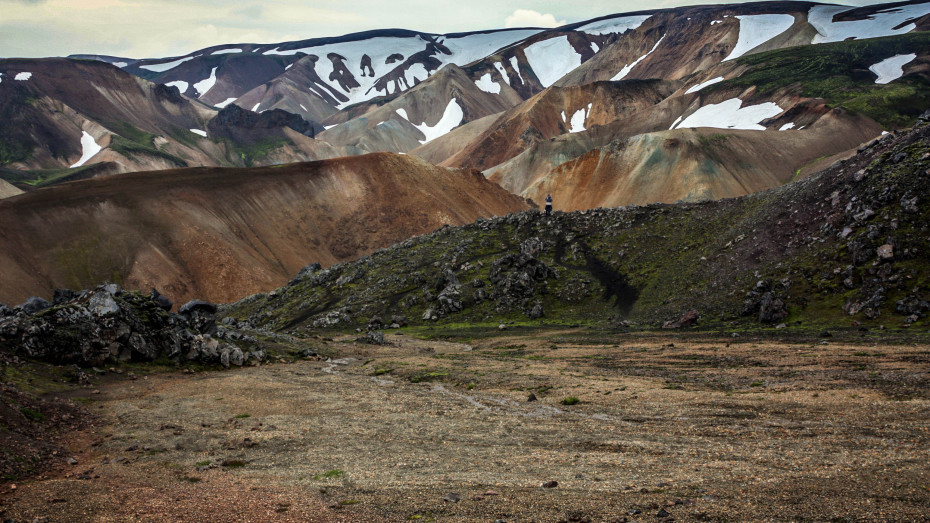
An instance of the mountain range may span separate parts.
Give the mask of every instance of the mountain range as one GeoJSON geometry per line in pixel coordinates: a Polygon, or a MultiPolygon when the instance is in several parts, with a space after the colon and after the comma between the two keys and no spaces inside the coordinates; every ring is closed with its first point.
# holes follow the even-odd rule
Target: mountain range
{"type": "Polygon", "coordinates": [[[225,44],[174,57],[136,59],[88,54],[62,58],[0,60],[0,197],[2,251],[6,256],[0,300],[14,301],[61,286],[88,285],[101,278],[224,301],[281,284],[307,261],[335,264],[444,224],[457,225],[526,208],[552,194],[558,210],[714,200],[746,195],[796,181],[853,155],[860,145],[886,132],[911,126],[930,103],[930,2],[908,1],[857,8],[805,2],[768,2],[675,8],[605,16],[552,29],[524,28],[443,35],[395,29],[271,44],[225,44]],[[206,276],[212,269],[194,267],[212,251],[232,253],[226,271],[239,279],[206,276]],[[103,244],[119,250],[119,257],[77,268],[70,247],[97,253],[103,244]],[[306,194],[281,181],[283,175],[327,179],[325,191],[306,194]],[[230,189],[277,194],[275,204],[240,202],[230,189]],[[384,228],[353,222],[359,200],[365,202],[367,218],[386,215],[384,228]],[[353,227],[301,229],[326,217],[353,227]],[[186,214],[173,207],[187,192],[195,191],[186,214]],[[503,189],[498,192],[473,177],[476,170],[503,189]],[[183,234],[167,223],[184,215],[183,234]],[[407,221],[404,212],[434,218],[407,221]],[[261,228],[243,216],[275,225],[261,228]],[[327,212],[305,211],[325,202],[327,212]],[[124,194],[146,195],[129,203],[124,194]],[[217,227],[237,234],[212,234],[217,227]]]}

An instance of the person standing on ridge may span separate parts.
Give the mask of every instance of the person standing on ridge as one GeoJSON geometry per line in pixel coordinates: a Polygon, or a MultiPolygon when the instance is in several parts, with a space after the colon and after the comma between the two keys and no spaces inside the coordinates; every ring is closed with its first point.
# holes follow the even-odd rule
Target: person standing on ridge
{"type": "Polygon", "coordinates": [[[547,196],[545,202],[545,213],[546,217],[551,215],[552,207],[552,199],[551,194],[547,194],[547,196]]]}

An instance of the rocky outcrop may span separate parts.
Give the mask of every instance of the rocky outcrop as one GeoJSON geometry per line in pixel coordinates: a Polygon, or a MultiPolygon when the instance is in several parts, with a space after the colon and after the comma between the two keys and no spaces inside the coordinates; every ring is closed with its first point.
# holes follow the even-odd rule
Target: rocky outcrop
{"type": "Polygon", "coordinates": [[[55,294],[62,298],[44,308],[19,306],[0,314],[0,347],[16,355],[61,364],[76,364],[82,366],[95,366],[124,361],[150,361],[165,359],[179,363],[190,362],[221,365],[227,367],[262,361],[266,355],[253,337],[242,334],[228,325],[216,325],[216,305],[197,299],[182,306],[178,314],[169,314],[170,303],[155,290],[149,295],[127,291],[114,284],[106,284],[93,289],[76,293],[62,291],[55,294]]]}

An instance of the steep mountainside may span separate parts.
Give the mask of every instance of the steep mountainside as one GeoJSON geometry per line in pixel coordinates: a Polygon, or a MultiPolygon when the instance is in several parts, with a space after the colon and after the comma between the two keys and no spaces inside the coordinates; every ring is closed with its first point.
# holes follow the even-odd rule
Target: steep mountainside
{"type": "Polygon", "coordinates": [[[794,322],[804,325],[924,326],[930,307],[930,265],[925,254],[930,248],[930,175],[930,110],[914,130],[876,140],[853,157],[807,179],[745,197],[698,204],[657,205],[554,214],[550,219],[533,210],[415,237],[358,261],[304,274],[272,294],[250,297],[231,306],[228,312],[249,323],[277,329],[338,326],[342,328],[400,320],[492,323],[533,319],[586,323],[623,320],[651,326],[693,324],[732,325],[741,319],[772,324],[794,322]]]}
{"type": "MultiPolygon", "coordinates": [[[[20,188],[89,176],[91,172],[60,171],[61,167],[110,161],[116,164],[95,173],[192,165],[261,165],[379,151],[412,152],[444,166],[477,168],[512,192],[536,198],[542,185],[586,184],[595,163],[577,160],[597,149],[599,159],[610,155],[604,148],[632,141],[639,144],[665,143],[648,135],[688,127],[801,133],[800,137],[732,139],[730,147],[769,141],[782,147],[775,161],[805,173],[808,161],[835,156],[882,131],[910,125],[929,100],[928,64],[930,1],[912,1],[855,8],[805,2],[767,2],[686,7],[611,15],[552,29],[514,29],[443,35],[395,29],[275,44],[226,44],[175,57],[138,60],[89,56],[161,85],[162,96],[183,92],[174,104],[132,96],[132,86],[122,86],[130,100],[112,96],[111,106],[128,101],[150,108],[131,115],[117,107],[95,112],[78,104],[84,97],[79,85],[101,85],[88,64],[70,77],[84,81],[58,85],[76,96],[63,96],[46,91],[22,92],[29,79],[16,80],[26,69],[7,67],[0,79],[0,94],[12,86],[18,101],[6,111],[28,113],[28,119],[60,120],[73,109],[80,125],[44,124],[32,132],[0,137],[0,167],[59,169],[19,177],[20,188]],[[53,116],[25,101],[44,99],[67,106],[53,116]],[[218,109],[234,109],[223,117],[222,131],[207,122],[218,109]],[[269,115],[262,125],[253,125],[246,113],[269,115]],[[823,139],[824,123],[836,132],[836,140],[823,139]],[[119,136],[114,148],[108,145],[111,136],[119,136]]],[[[650,151],[640,148],[640,160],[627,153],[622,161],[599,162],[598,178],[607,176],[607,166],[636,168],[638,178],[689,172],[693,165],[715,165],[727,158],[703,157],[699,146],[682,157],[683,163],[658,162],[662,172],[650,168],[650,151]]],[[[785,179],[784,173],[739,168],[730,163],[727,176],[747,182],[739,184],[754,191],[785,179]]],[[[599,201],[648,201],[656,192],[637,195],[581,195],[557,202],[567,210],[599,201]]],[[[744,192],[696,190],[690,181],[668,180],[685,191],[663,193],[671,201],[697,195],[732,196],[744,192]]],[[[749,157],[751,148],[733,152],[734,158],[749,157]]],[[[618,173],[617,188],[628,173],[618,173]]]]}
{"type": "MultiPolygon", "coordinates": [[[[718,172],[721,162],[730,162],[725,170],[750,182],[754,190],[771,187],[775,179],[769,176],[753,179],[754,174],[771,168],[782,171],[777,179],[785,181],[785,173],[795,174],[813,160],[841,153],[879,134],[883,127],[892,129],[914,119],[930,101],[930,34],[918,33],[903,36],[811,46],[760,53],[721,64],[672,88],[675,93],[654,105],[599,126],[584,113],[579,113],[580,133],[567,133],[545,140],[511,142],[506,154],[492,148],[493,140],[475,139],[459,157],[448,158],[444,165],[468,164],[497,151],[502,162],[494,166],[476,165],[510,191],[532,198],[551,190],[569,191],[572,185],[585,185],[598,164],[598,177],[619,190],[625,177],[636,176],[658,184],[662,179],[683,190],[667,190],[659,201],[655,192],[634,193],[635,187],[626,186],[623,193],[605,195],[577,193],[580,199],[563,199],[556,204],[561,209],[578,209],[597,201],[636,203],[700,198],[685,179],[666,180],[671,171],[682,175],[718,172]],[[717,142],[728,147],[698,147],[686,156],[666,155],[658,145],[667,143],[661,139],[648,139],[650,135],[666,136],[668,129],[680,130],[688,128],[716,128],[717,142]],[[876,83],[878,75],[868,69],[890,56],[907,56],[910,60],[891,83],[876,83]],[[617,147],[629,143],[639,146],[625,151],[624,159],[608,166],[578,157],[601,148],[596,157],[615,156],[617,147]],[[749,142],[731,139],[736,128],[751,143],[773,145],[768,153],[758,156],[749,142]],[[768,161],[738,161],[757,157],[768,161]],[[604,149],[612,143],[613,152],[604,149]]],[[[713,192],[717,198],[745,194],[741,188],[734,192],[713,192]]],[[[536,128],[528,125],[521,136],[533,136],[536,128]]],[[[590,98],[595,109],[599,100],[590,98]]],[[[486,136],[497,128],[491,125],[486,136]]]]}
{"type": "Polygon", "coordinates": [[[192,165],[246,165],[333,157],[340,155],[336,148],[310,137],[323,128],[288,112],[276,111],[244,117],[238,107],[219,112],[180,95],[173,87],[151,83],[99,61],[55,59],[29,60],[0,60],[0,143],[0,176],[25,188],[84,177],[95,174],[174,168],[192,165]]]}
{"type": "Polygon", "coordinates": [[[17,304],[32,294],[50,295],[54,288],[89,288],[101,281],[115,281],[129,288],[147,290],[154,286],[179,304],[193,297],[225,302],[283,284],[308,262],[328,264],[356,258],[379,247],[447,225],[457,225],[526,208],[526,203],[486,180],[476,171],[440,169],[413,157],[381,153],[335,160],[252,169],[195,168],[131,174],[87,180],[41,189],[0,201],[0,300],[17,304]]]}

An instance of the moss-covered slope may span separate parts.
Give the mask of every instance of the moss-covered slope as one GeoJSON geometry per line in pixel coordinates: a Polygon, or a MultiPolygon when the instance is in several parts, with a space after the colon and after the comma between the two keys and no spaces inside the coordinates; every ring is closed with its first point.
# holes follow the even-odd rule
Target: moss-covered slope
{"type": "Polygon", "coordinates": [[[921,325],[930,295],[930,201],[930,127],[924,121],[912,130],[873,142],[858,155],[808,179],[747,197],[699,204],[657,205],[556,214],[549,218],[534,210],[418,236],[354,262],[321,269],[310,265],[287,286],[268,294],[253,296],[230,306],[227,312],[255,325],[276,329],[307,327],[356,327],[371,323],[532,321],[570,323],[630,320],[643,326],[658,326],[694,308],[705,325],[761,321],[808,325],[921,325]]]}

